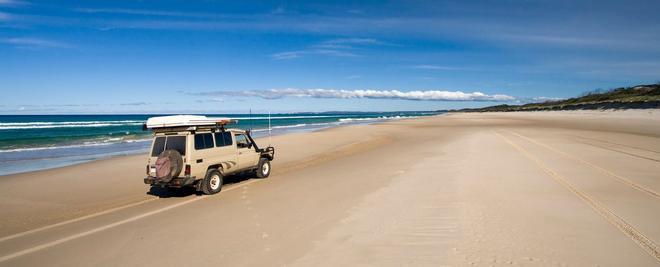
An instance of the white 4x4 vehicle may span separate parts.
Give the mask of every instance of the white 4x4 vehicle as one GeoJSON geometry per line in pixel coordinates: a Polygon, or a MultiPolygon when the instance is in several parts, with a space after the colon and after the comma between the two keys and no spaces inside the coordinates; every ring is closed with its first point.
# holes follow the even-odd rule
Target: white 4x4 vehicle
{"type": "Polygon", "coordinates": [[[225,129],[225,125],[234,121],[228,119],[216,118],[210,118],[203,116],[177,115],[149,118],[143,128],[152,130],[154,134],[150,155],[146,167],[147,176],[143,183],[153,186],[181,188],[189,185],[206,194],[214,194],[220,191],[223,183],[223,177],[234,174],[245,173],[251,173],[260,178],[267,178],[271,171],[271,162],[274,157],[274,147],[259,148],[248,131],[236,129],[225,129]]]}

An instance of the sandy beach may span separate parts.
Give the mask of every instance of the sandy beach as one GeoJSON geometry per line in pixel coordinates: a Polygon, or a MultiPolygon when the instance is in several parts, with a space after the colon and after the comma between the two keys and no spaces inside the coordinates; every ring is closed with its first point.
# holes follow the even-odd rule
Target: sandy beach
{"type": "MultiPolygon", "coordinates": [[[[628,111],[594,111],[506,113],[465,113],[333,128],[320,131],[274,136],[271,144],[278,149],[270,178],[262,180],[234,176],[218,195],[200,196],[189,190],[168,191],[143,185],[146,155],[120,157],[60,168],[0,177],[0,266],[177,266],[188,265],[259,266],[299,266],[506,266],[510,265],[565,266],[660,266],[660,110],[632,110],[628,111]]],[[[269,139],[258,139],[257,143],[267,143],[269,139]]]]}

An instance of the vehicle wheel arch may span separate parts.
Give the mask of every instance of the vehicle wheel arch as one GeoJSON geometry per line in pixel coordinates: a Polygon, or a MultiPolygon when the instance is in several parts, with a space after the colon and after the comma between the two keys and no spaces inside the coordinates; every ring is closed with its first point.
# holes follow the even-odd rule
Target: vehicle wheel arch
{"type": "Polygon", "coordinates": [[[225,175],[223,165],[222,167],[222,163],[218,163],[218,164],[209,165],[207,169],[207,171],[214,169],[218,171],[223,175],[225,175]]]}

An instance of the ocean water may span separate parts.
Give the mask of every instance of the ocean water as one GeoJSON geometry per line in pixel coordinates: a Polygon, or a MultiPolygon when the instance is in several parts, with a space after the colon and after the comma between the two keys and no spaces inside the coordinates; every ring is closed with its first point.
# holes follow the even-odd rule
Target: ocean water
{"type": "MultiPolygon", "coordinates": [[[[115,156],[145,153],[150,145],[151,132],[142,130],[142,124],[150,117],[159,115],[0,115],[0,175],[10,174],[58,167],[115,156]]],[[[271,134],[276,135],[304,131],[310,131],[342,125],[370,123],[387,120],[435,115],[439,113],[433,112],[381,112],[377,113],[315,113],[271,114],[271,134]]],[[[230,126],[230,128],[252,129],[255,137],[266,136],[268,132],[268,114],[205,114],[214,117],[226,117],[237,119],[238,123],[230,126]]]]}

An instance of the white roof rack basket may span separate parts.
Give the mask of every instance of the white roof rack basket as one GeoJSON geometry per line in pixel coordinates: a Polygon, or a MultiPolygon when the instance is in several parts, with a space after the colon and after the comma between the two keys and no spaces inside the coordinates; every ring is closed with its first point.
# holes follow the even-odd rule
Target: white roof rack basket
{"type": "Polygon", "coordinates": [[[234,123],[238,121],[232,119],[226,118],[218,118],[194,115],[173,115],[171,116],[166,116],[152,117],[148,119],[145,125],[147,129],[170,128],[175,127],[198,126],[223,126],[229,123],[234,123]]]}

